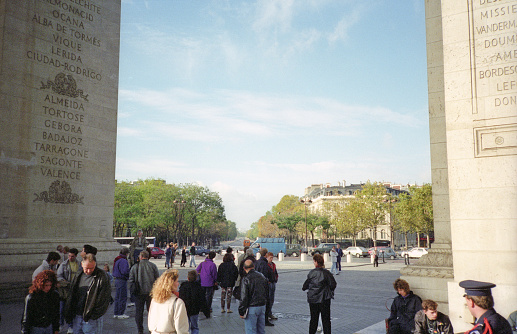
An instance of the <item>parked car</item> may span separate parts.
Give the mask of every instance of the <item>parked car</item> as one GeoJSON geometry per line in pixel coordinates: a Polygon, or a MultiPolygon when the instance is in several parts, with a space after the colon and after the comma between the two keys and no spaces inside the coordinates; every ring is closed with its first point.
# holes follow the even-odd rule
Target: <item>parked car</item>
{"type": "Polygon", "coordinates": [[[311,255],[313,256],[316,254],[320,254],[329,253],[333,246],[337,248],[337,243],[320,243],[317,247],[312,249],[311,251],[311,255]]]}
{"type": "Polygon", "coordinates": [[[221,246],[216,246],[211,249],[211,251],[217,252],[216,253],[218,254],[222,254],[223,251],[226,252],[227,247],[221,246]]]}
{"type": "MultiPolygon", "coordinates": [[[[377,250],[379,258],[382,258],[383,253],[384,254],[384,258],[396,259],[397,257],[397,253],[390,247],[381,246],[377,246],[377,250]]],[[[369,255],[370,254],[371,254],[375,248],[373,247],[368,250],[369,255]]]]}
{"type": "Polygon", "coordinates": [[[401,257],[404,257],[406,253],[408,253],[410,258],[419,258],[424,255],[429,253],[427,248],[415,247],[413,248],[412,248],[407,251],[402,251],[401,253],[401,257]]]}
{"type": "Polygon", "coordinates": [[[295,257],[300,256],[302,249],[301,245],[299,244],[287,244],[286,247],[286,256],[293,256],[295,257]]]}
{"type": "Polygon", "coordinates": [[[363,247],[359,247],[351,246],[353,247],[349,247],[344,250],[343,253],[346,254],[350,253],[351,255],[359,258],[360,257],[367,257],[369,254],[367,250],[363,247]]]}
{"type": "Polygon", "coordinates": [[[161,248],[157,247],[151,247],[150,250],[150,257],[152,258],[156,258],[161,259],[165,254],[165,253],[161,248]]]}
{"type": "MultiPolygon", "coordinates": [[[[196,255],[203,256],[207,255],[210,251],[210,250],[202,246],[194,246],[196,250],[196,255]]],[[[190,247],[187,247],[186,252],[187,256],[190,255],[190,247]]]]}

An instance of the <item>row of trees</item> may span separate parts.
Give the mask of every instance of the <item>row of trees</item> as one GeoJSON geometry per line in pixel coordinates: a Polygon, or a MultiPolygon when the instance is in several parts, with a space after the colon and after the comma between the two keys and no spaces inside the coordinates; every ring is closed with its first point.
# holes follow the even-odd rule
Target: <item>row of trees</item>
{"type": "Polygon", "coordinates": [[[426,184],[421,187],[411,187],[409,192],[396,196],[389,194],[383,184],[376,182],[368,182],[352,196],[340,196],[324,203],[318,212],[309,212],[305,218],[305,207],[298,196],[286,195],[269,211],[256,222],[248,232],[248,237],[253,238],[258,236],[267,237],[287,236],[290,242],[302,240],[305,233],[305,219],[307,223],[307,230],[314,245],[314,234],[317,229],[321,230],[327,237],[342,238],[351,238],[355,246],[358,234],[364,230],[371,230],[375,240],[377,226],[384,224],[389,225],[391,232],[397,231],[405,235],[406,246],[408,233],[425,233],[429,236],[429,232],[433,230],[432,189],[430,184],[426,184]]]}
{"type": "Polygon", "coordinates": [[[236,223],[226,219],[222,200],[218,193],[196,184],[168,184],[162,179],[149,179],[131,183],[125,182],[116,182],[115,193],[114,218],[113,226],[114,236],[134,236],[136,231],[140,229],[144,230],[144,235],[156,237],[158,241],[175,242],[185,245],[194,242],[213,245],[222,240],[234,239],[237,235],[236,223]]]}

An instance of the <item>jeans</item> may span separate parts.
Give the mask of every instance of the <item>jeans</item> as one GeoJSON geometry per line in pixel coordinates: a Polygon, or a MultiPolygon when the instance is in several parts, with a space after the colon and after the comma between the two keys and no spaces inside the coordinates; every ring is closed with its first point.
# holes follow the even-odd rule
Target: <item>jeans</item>
{"type": "Polygon", "coordinates": [[[375,255],[374,257],[374,261],[373,265],[374,267],[378,267],[379,263],[378,262],[378,255],[375,255]]]}
{"type": "Polygon", "coordinates": [[[337,266],[337,262],[332,262],[332,266],[330,272],[333,274],[338,274],[337,266]]]}
{"type": "Polygon", "coordinates": [[[331,325],[330,310],[331,300],[327,299],[321,303],[309,303],[311,317],[309,327],[309,334],[315,334],[317,330],[318,324],[318,320],[321,312],[322,325],[324,334],[331,334],[331,325]]]}
{"type": "Polygon", "coordinates": [[[144,306],[148,307],[147,308],[148,313],[149,311],[150,304],[152,299],[148,294],[144,294],[142,295],[136,295],[135,306],[135,321],[139,332],[143,332],[144,328],[143,327],[143,320],[144,306]]]}
{"type": "Polygon", "coordinates": [[[128,280],[115,278],[115,282],[116,292],[114,306],[114,315],[122,315],[124,314],[126,309],[127,295],[127,281],[128,280]]]}
{"type": "Polygon", "coordinates": [[[197,334],[199,333],[198,318],[199,315],[197,313],[196,315],[192,315],[188,317],[189,324],[189,328],[190,334],[197,334]]]}
{"type": "Polygon", "coordinates": [[[225,300],[227,305],[226,309],[230,309],[232,294],[233,287],[221,287],[221,309],[225,310],[225,300]]]}
{"type": "Polygon", "coordinates": [[[30,334],[53,334],[53,330],[52,324],[45,328],[43,327],[32,327],[30,331],[30,334]]]}
{"type": "Polygon", "coordinates": [[[340,272],[341,270],[341,256],[338,256],[337,261],[337,267],[340,272]]]}
{"type": "Polygon", "coordinates": [[[195,259],[195,255],[190,255],[190,262],[189,266],[191,267],[193,267],[191,266],[196,267],[195,259]]]}
{"type": "Polygon", "coordinates": [[[166,256],[165,262],[165,266],[168,270],[171,266],[171,260],[170,256],[166,256]]]}
{"type": "Polygon", "coordinates": [[[206,302],[209,309],[212,310],[212,303],[214,291],[214,287],[213,286],[211,287],[203,287],[203,289],[205,293],[206,302]]]}
{"type": "Polygon", "coordinates": [[[263,306],[249,307],[248,315],[245,320],[245,334],[265,334],[265,313],[266,305],[263,306]]]}
{"type": "Polygon", "coordinates": [[[78,315],[76,315],[73,321],[73,326],[74,334],[97,334],[98,332],[99,322],[102,322],[102,317],[96,320],[94,320],[90,319],[88,322],[84,322],[82,316],[78,315]]]}
{"type": "Polygon", "coordinates": [[[272,314],[272,307],[274,303],[276,286],[276,282],[270,282],[269,285],[269,308],[267,311],[267,316],[271,316],[272,314]]]}

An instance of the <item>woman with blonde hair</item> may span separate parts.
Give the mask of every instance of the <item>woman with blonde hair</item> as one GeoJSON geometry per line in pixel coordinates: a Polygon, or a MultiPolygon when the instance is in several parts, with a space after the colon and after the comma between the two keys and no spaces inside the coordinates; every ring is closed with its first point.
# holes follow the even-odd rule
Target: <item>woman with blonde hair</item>
{"type": "Polygon", "coordinates": [[[179,297],[178,289],[179,283],[178,279],[179,277],[178,270],[171,270],[166,271],[158,278],[154,284],[150,294],[152,298],[148,316],[148,324],[149,330],[152,334],[167,333],[188,334],[189,328],[188,318],[186,308],[184,303],[179,297]]]}

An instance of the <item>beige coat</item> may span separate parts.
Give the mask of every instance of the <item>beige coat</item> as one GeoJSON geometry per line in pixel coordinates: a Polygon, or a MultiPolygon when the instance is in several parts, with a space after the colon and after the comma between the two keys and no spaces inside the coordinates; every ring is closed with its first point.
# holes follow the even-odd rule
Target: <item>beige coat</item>
{"type": "Polygon", "coordinates": [[[154,334],[157,333],[166,333],[189,334],[189,323],[186,308],[184,302],[173,294],[170,299],[163,303],[158,303],[153,299],[151,302],[148,318],[148,323],[149,331],[154,334]]]}

